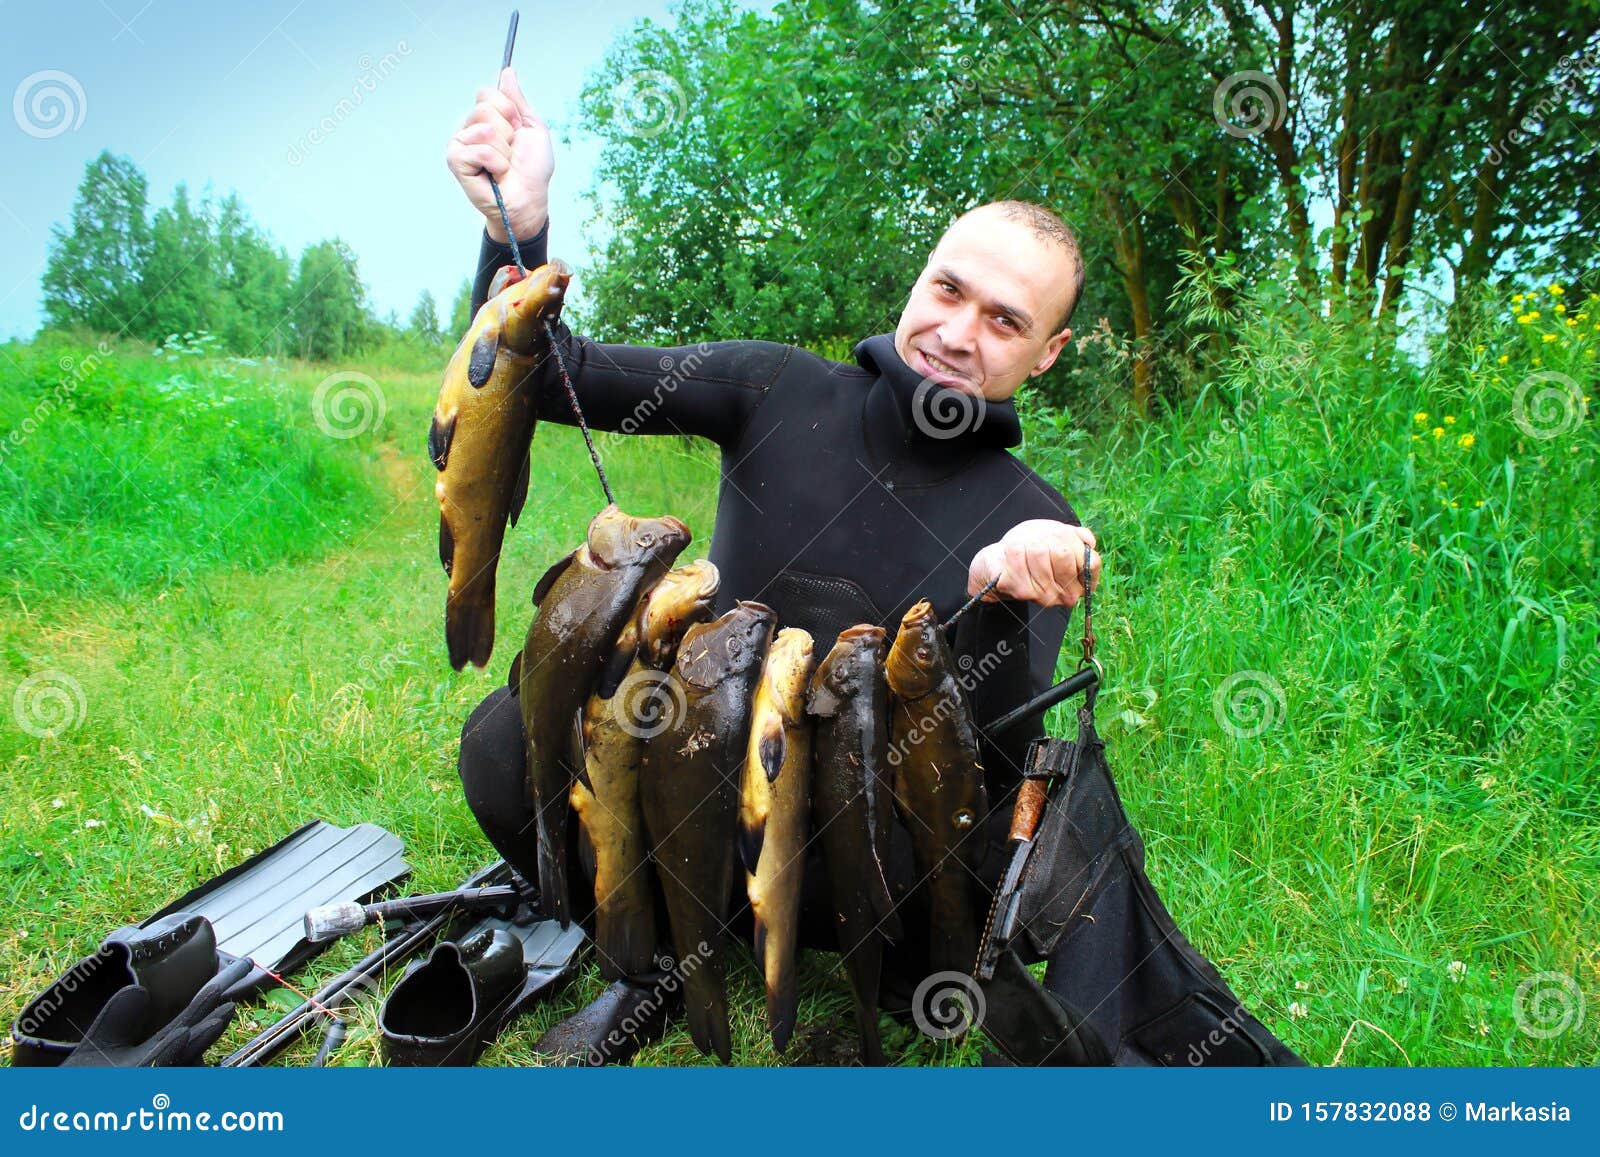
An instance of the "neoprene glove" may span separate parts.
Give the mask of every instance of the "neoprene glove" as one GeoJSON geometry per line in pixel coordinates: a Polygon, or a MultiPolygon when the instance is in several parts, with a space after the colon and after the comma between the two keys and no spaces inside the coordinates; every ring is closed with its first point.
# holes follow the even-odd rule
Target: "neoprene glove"
{"type": "Polygon", "coordinates": [[[227,965],[198,991],[192,1000],[174,1019],[140,1041],[151,1000],[150,990],[136,984],[125,986],[111,997],[85,1033],[82,1043],[62,1062],[62,1067],[162,1067],[203,1065],[204,1052],[226,1031],[237,1006],[223,999],[224,993],[251,973],[253,965],[242,958],[227,965]]]}

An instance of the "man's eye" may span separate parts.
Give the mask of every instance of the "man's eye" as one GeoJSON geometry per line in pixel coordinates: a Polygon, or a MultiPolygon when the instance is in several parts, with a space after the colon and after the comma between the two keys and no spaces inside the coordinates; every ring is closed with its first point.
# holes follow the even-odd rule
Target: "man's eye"
{"type": "Polygon", "coordinates": [[[954,287],[950,282],[943,281],[936,283],[941,290],[947,293],[954,293],[954,287]]]}
{"type": "Polygon", "coordinates": [[[1005,315],[997,315],[996,321],[1006,328],[1014,329],[1018,328],[1015,320],[1005,315]]]}

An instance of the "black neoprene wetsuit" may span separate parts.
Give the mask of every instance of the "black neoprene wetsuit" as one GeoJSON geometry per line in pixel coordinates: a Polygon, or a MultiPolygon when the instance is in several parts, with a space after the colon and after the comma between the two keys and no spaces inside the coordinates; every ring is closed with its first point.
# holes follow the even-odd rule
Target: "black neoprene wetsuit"
{"type": "MultiPolygon", "coordinates": [[[[988,402],[926,383],[895,352],[892,333],[867,338],[854,348],[855,365],[829,361],[795,346],[763,341],[733,341],[669,348],[603,344],[573,335],[563,323],[556,327],[557,341],[589,426],[603,431],[704,436],[721,447],[720,491],[709,556],[721,574],[718,614],[740,599],[760,600],[775,609],[780,625],[808,629],[824,655],[842,628],[867,621],[886,627],[892,640],[902,614],[924,597],[946,618],[966,601],[969,566],[975,554],[1027,518],[1078,523],[1066,499],[1009,451],[1021,442],[1020,422],[1012,402],[988,402]]],[[[977,605],[957,622],[952,647],[980,727],[1051,685],[1070,612],[1004,599],[977,605]]],[[[1004,867],[1001,853],[1026,744],[1044,731],[1038,715],[981,746],[991,809],[982,876],[990,888],[1004,867]]],[[[510,815],[515,800],[496,779],[512,774],[467,766],[491,758],[490,743],[509,748],[514,736],[491,740],[489,728],[512,725],[486,700],[464,736],[462,776],[474,808],[493,840],[495,824],[485,815],[510,815]]],[[[552,363],[538,384],[538,419],[575,426],[568,398],[552,363]]],[[[497,269],[512,262],[510,250],[484,235],[472,303],[476,312],[497,269]]],[[[546,262],[546,232],[519,244],[529,269],[546,262]]],[[[903,839],[891,873],[911,878],[908,839],[903,839]]]]}

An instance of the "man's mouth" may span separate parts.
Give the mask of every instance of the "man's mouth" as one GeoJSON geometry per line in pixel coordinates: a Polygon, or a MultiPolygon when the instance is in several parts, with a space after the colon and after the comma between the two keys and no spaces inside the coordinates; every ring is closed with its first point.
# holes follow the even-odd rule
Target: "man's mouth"
{"type": "Polygon", "coordinates": [[[934,372],[931,376],[942,376],[964,381],[970,378],[968,374],[918,347],[917,352],[924,362],[926,367],[934,372]]]}

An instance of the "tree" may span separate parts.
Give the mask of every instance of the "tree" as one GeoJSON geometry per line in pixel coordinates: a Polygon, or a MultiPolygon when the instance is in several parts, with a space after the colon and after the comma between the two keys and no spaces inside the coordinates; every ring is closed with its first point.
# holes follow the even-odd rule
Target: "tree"
{"type": "Polygon", "coordinates": [[[300,355],[311,360],[331,360],[357,351],[365,345],[372,327],[366,308],[364,287],[360,279],[356,257],[345,243],[336,239],[316,243],[303,251],[291,293],[291,312],[300,355]]]}
{"type": "Polygon", "coordinates": [[[139,322],[141,315],[140,275],[150,248],[150,228],[147,220],[148,180],[133,160],[104,151],[86,166],[67,227],[53,226],[42,290],[47,325],[80,324],[104,333],[122,333],[139,322]]]}
{"type": "Polygon", "coordinates": [[[280,354],[290,347],[294,336],[285,313],[290,300],[291,259],[257,227],[235,193],[230,193],[220,204],[215,214],[216,273],[222,304],[213,325],[226,349],[248,356],[280,354]]]}
{"type": "Polygon", "coordinates": [[[172,205],[157,212],[151,230],[151,243],[139,278],[143,303],[134,332],[159,342],[168,335],[211,330],[222,314],[211,225],[204,212],[196,212],[190,203],[187,187],[182,181],[175,188],[172,205]]]}
{"type": "Polygon", "coordinates": [[[436,345],[442,340],[436,302],[430,291],[424,288],[409,318],[406,329],[410,336],[427,344],[436,345]]]}
{"type": "Polygon", "coordinates": [[[471,307],[472,282],[469,278],[463,280],[451,305],[449,338],[453,341],[459,340],[471,326],[471,307]]]}

